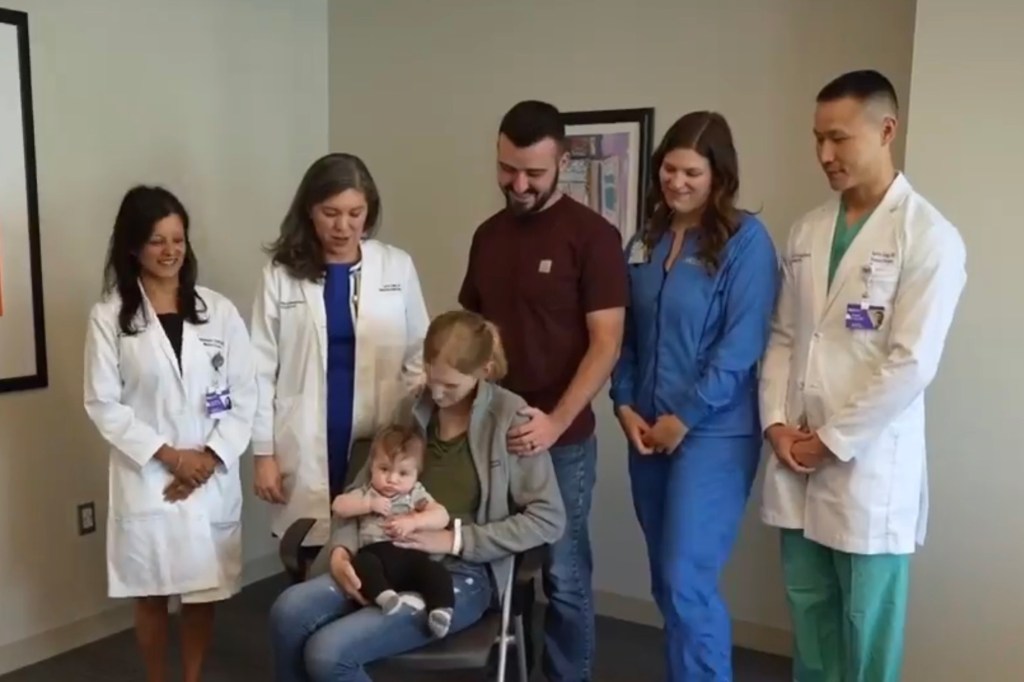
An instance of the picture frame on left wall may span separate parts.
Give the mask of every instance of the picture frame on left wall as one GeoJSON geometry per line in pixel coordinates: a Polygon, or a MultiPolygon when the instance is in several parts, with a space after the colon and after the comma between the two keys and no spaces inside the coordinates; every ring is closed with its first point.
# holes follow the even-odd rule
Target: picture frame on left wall
{"type": "Polygon", "coordinates": [[[28,14],[0,8],[0,393],[42,388],[48,386],[48,378],[44,321],[41,261],[29,41],[28,14]]]}

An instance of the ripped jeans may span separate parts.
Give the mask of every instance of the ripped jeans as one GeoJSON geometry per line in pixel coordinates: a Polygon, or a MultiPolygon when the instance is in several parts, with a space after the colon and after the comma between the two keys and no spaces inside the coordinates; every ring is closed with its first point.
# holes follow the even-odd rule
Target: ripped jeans
{"type": "MultiPolygon", "coordinates": [[[[422,602],[416,595],[402,595],[403,604],[396,613],[386,617],[378,606],[361,607],[344,593],[328,573],[290,587],[275,600],[270,616],[275,676],[276,682],[372,682],[364,669],[364,665],[418,648],[434,640],[428,629],[422,602]]],[[[492,603],[494,593],[489,566],[451,559],[446,561],[455,589],[455,604],[450,633],[455,633],[477,622],[492,603]]]]}

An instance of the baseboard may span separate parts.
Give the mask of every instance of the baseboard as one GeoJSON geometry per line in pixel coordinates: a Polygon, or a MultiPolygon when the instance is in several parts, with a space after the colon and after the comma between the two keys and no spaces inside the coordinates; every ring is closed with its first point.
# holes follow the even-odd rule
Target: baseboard
{"type": "Polygon", "coordinates": [[[782,629],[744,621],[733,620],[733,637],[735,645],[748,649],[791,658],[793,654],[793,647],[792,634],[788,631],[782,629]]]}
{"type": "Polygon", "coordinates": [[[122,631],[132,626],[133,611],[130,605],[119,604],[94,615],[0,647],[0,674],[4,674],[52,657],[122,631]]]}
{"type": "MultiPolygon", "coordinates": [[[[0,647],[0,675],[22,668],[131,628],[133,619],[133,610],[130,602],[119,600],[116,605],[91,616],[0,647]]],[[[244,564],[242,578],[244,586],[280,573],[282,569],[276,553],[250,560],[244,564]]]]}
{"type": "MultiPolygon", "coordinates": [[[[631,597],[604,591],[595,591],[595,610],[600,615],[654,627],[662,628],[662,619],[653,601],[631,597]]],[[[788,657],[792,656],[792,638],[790,633],[784,630],[751,622],[733,620],[733,640],[735,645],[748,649],[788,657]]]]}
{"type": "Polygon", "coordinates": [[[281,561],[277,553],[273,553],[248,560],[243,567],[242,580],[244,586],[272,577],[283,572],[281,561]]]}

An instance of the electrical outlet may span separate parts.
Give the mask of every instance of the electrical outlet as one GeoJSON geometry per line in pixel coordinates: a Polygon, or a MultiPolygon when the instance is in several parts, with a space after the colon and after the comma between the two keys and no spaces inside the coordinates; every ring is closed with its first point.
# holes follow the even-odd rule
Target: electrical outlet
{"type": "Polygon", "coordinates": [[[90,534],[96,531],[95,504],[92,502],[82,504],[78,505],[77,511],[78,517],[78,534],[82,536],[90,534]]]}

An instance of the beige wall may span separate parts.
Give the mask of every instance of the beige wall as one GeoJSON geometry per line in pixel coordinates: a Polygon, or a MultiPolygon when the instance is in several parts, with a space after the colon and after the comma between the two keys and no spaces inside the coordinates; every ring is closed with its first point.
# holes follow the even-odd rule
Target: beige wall
{"type": "MultiPolygon", "coordinates": [[[[101,524],[106,520],[106,451],[82,408],[82,349],[87,311],[97,297],[106,242],[120,197],[130,184],[141,181],[167,183],[191,210],[202,281],[229,294],[247,317],[262,257],[258,245],[271,237],[303,170],[327,145],[327,33],[325,0],[282,2],[271,0],[6,0],[4,7],[29,11],[32,59],[46,321],[51,382],[48,389],[0,397],[0,671],[127,624],[106,596],[103,531],[80,539],[76,534],[76,504],[95,499],[101,524]]],[[[264,510],[247,498],[245,513],[245,555],[251,571],[275,569],[264,510]]]]}
{"type": "Polygon", "coordinates": [[[1024,679],[1024,507],[1021,494],[1024,469],[1020,431],[1024,361],[1024,314],[1020,305],[1024,276],[1020,255],[1024,249],[1024,227],[1019,206],[1023,177],[1024,137],[1020,124],[1024,103],[1024,49],[1019,40],[1019,27],[1024,25],[1024,7],[1008,0],[918,0],[913,62],[907,168],[911,182],[959,227],[967,245],[968,281],[939,375],[929,395],[929,464],[932,513],[929,539],[914,563],[906,678],[909,682],[1012,681],[1024,679]]]}
{"type": "MultiPolygon", "coordinates": [[[[915,561],[906,680],[910,681],[1016,680],[1024,669],[1020,643],[1024,554],[1017,502],[1024,468],[1013,432],[1024,363],[1008,360],[1024,339],[1020,309],[1005,298],[1022,284],[1014,240],[1022,227],[1008,199],[1017,193],[1024,142],[1015,116],[1024,106],[1016,83],[1024,69],[1024,50],[1015,46],[1012,2],[979,0],[966,13],[957,0],[919,0],[911,79],[912,0],[869,0],[855,4],[792,0],[788,3],[643,1],[631,8],[610,0],[517,3],[396,0],[333,2],[306,0],[283,3],[270,0],[8,0],[5,7],[30,10],[50,384],[47,390],[0,396],[0,580],[0,671],[125,624],[122,612],[105,598],[102,534],[76,538],[74,507],[95,499],[105,520],[105,452],[81,408],[81,346],[85,314],[96,296],[105,241],[120,195],[132,181],[164,182],[181,195],[192,212],[204,282],[225,292],[247,313],[262,241],[269,239],[303,168],[324,149],[330,120],[330,147],[363,154],[383,186],[386,238],[412,251],[433,313],[453,305],[472,228],[500,204],[492,173],[494,132],[503,110],[522,97],[548,98],[565,110],[655,106],[657,135],[688,109],[716,108],[732,122],[741,153],[744,203],[762,212],[777,238],[791,220],[827,193],[813,160],[809,129],[813,94],[829,77],[846,69],[876,66],[891,75],[911,115],[906,169],[912,181],[961,227],[968,246],[970,278],[944,364],[929,399],[933,513],[930,539],[915,561]]],[[[622,443],[604,396],[600,398],[601,477],[592,524],[596,536],[597,582],[604,609],[649,619],[645,561],[627,490],[622,443]]],[[[725,584],[735,616],[747,624],[786,629],[774,537],[750,517],[725,584]]],[[[264,509],[246,500],[246,557],[252,569],[273,567],[264,509]]]]}
{"type": "MultiPolygon", "coordinates": [[[[762,212],[776,237],[784,235],[791,220],[826,196],[827,188],[814,161],[811,118],[815,93],[830,78],[847,69],[874,67],[889,73],[904,98],[909,84],[913,0],[863,0],[857,3],[729,0],[703,3],[674,0],[585,0],[497,2],[357,0],[330,3],[330,147],[363,155],[382,186],[385,222],[383,237],[410,250],[416,260],[432,313],[454,306],[471,232],[500,203],[493,172],[496,127],[503,112],[519,98],[543,98],[566,110],[655,106],[658,137],[674,119],[692,109],[711,108],[722,111],[732,123],[741,155],[743,203],[762,212]]],[[[599,484],[591,524],[595,533],[596,583],[604,610],[649,619],[647,564],[631,505],[625,469],[624,445],[603,392],[598,401],[600,452],[599,484]]],[[[726,582],[734,616],[741,621],[771,628],[787,628],[774,535],[750,518],[726,582]]],[[[764,647],[780,641],[755,638],[764,647]]]]}

